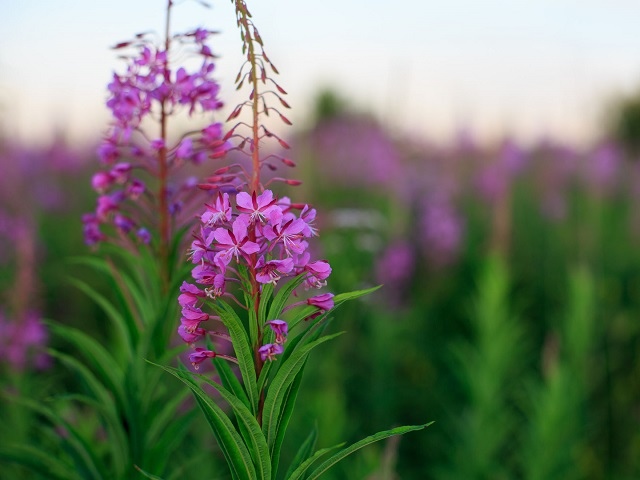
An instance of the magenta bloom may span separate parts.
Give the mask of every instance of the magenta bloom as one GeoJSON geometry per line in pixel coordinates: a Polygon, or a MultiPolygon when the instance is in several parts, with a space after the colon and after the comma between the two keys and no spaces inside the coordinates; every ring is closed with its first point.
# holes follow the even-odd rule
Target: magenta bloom
{"type": "Polygon", "coordinates": [[[181,323],[187,331],[191,333],[195,332],[197,328],[199,328],[201,322],[209,320],[209,315],[201,310],[201,309],[192,305],[183,305],[181,323]]]}
{"type": "Polygon", "coordinates": [[[318,307],[321,311],[327,311],[331,310],[334,306],[334,302],[333,297],[335,296],[331,293],[327,293],[316,296],[307,299],[307,304],[318,307]]]}
{"type": "Polygon", "coordinates": [[[269,283],[276,284],[279,279],[293,270],[294,264],[292,258],[287,258],[283,260],[273,260],[265,262],[264,257],[260,257],[256,265],[256,277],[257,281],[264,284],[269,283]]]}
{"type": "Polygon", "coordinates": [[[206,297],[206,293],[195,286],[184,281],[180,289],[181,293],[178,298],[179,305],[183,307],[187,305],[193,306],[197,303],[198,299],[206,297]]]}
{"type": "Polygon", "coordinates": [[[257,196],[255,191],[252,196],[245,192],[239,192],[236,197],[237,209],[240,212],[249,216],[249,223],[257,222],[264,223],[269,219],[271,212],[277,212],[281,210],[275,205],[278,200],[274,198],[271,190],[266,190],[261,195],[257,196]]]}
{"type": "Polygon", "coordinates": [[[326,285],[326,279],[330,274],[332,270],[328,262],[323,260],[312,262],[305,265],[304,269],[309,272],[308,276],[305,280],[305,284],[309,286],[309,287],[320,288],[326,285]]]}
{"type": "Polygon", "coordinates": [[[276,344],[282,344],[286,341],[286,337],[288,333],[288,325],[285,321],[277,319],[265,323],[269,325],[276,335],[276,344]]]}
{"type": "Polygon", "coordinates": [[[263,362],[267,360],[271,361],[276,360],[275,356],[279,354],[283,353],[284,349],[281,344],[267,344],[259,348],[258,352],[263,362]]]}
{"type": "Polygon", "coordinates": [[[199,364],[209,358],[216,358],[216,353],[212,351],[203,348],[197,347],[194,353],[189,354],[189,359],[192,364],[196,370],[199,368],[199,364]]]}
{"type": "Polygon", "coordinates": [[[92,188],[99,193],[104,194],[111,186],[115,180],[111,174],[107,172],[97,172],[92,178],[92,188]]]}
{"type": "Polygon", "coordinates": [[[232,215],[229,199],[229,195],[225,192],[224,194],[219,192],[214,205],[205,204],[206,210],[201,216],[201,220],[203,224],[208,227],[212,227],[227,222],[231,221],[232,215]]]}
{"type": "Polygon", "coordinates": [[[185,343],[193,344],[194,343],[205,336],[206,330],[202,328],[197,328],[190,332],[185,325],[180,325],[178,329],[179,334],[185,343]]]}
{"type": "Polygon", "coordinates": [[[304,236],[303,231],[308,227],[304,220],[300,219],[292,219],[283,224],[267,225],[264,230],[264,234],[267,239],[278,243],[282,243],[286,252],[290,255],[295,254],[302,254],[306,248],[306,244],[302,240],[304,236]]]}
{"type": "Polygon", "coordinates": [[[240,255],[249,255],[258,252],[260,249],[256,243],[249,240],[247,235],[247,223],[239,216],[232,224],[232,232],[225,228],[219,228],[214,231],[215,240],[218,242],[218,246],[221,250],[215,257],[216,262],[219,261],[225,265],[229,264],[234,256],[237,262],[240,255]]]}

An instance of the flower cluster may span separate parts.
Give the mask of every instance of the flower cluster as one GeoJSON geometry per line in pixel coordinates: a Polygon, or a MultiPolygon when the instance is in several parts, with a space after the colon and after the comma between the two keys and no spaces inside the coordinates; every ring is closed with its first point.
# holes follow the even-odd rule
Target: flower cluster
{"type": "MultiPolygon", "coordinates": [[[[242,281],[242,271],[246,271],[251,283],[258,293],[267,284],[278,285],[282,278],[304,275],[303,284],[306,289],[324,287],[332,269],[326,260],[311,261],[307,239],[318,234],[313,224],[317,212],[307,205],[292,204],[288,198],[277,199],[269,189],[261,194],[240,192],[235,197],[235,210],[228,194],[220,192],[212,203],[206,205],[206,210],[200,217],[201,223],[199,231],[194,237],[189,254],[194,266],[192,275],[198,285],[183,283],[178,301],[182,309],[181,324],[178,331],[185,342],[192,344],[210,334],[219,337],[224,334],[206,331],[200,324],[215,318],[202,310],[202,301],[232,295],[226,291],[228,283],[242,281]],[[293,212],[300,209],[299,216],[293,212]]],[[[282,352],[288,331],[287,322],[274,318],[260,328],[268,327],[275,333],[275,342],[259,346],[258,352],[262,361],[272,360],[282,352]]],[[[325,293],[290,306],[311,305],[318,309],[310,318],[333,308],[333,294],[325,293]]],[[[189,358],[194,365],[217,355],[212,351],[197,347],[189,358]]]]}
{"type": "Polygon", "coordinates": [[[224,106],[218,97],[220,87],[213,77],[215,67],[210,47],[205,43],[212,32],[201,29],[174,36],[162,46],[157,46],[147,35],[138,35],[135,40],[118,44],[117,49],[133,49],[135,53],[126,57],[127,67],[123,74],[114,73],[112,81],[108,85],[109,97],[106,103],[113,117],[110,130],[98,149],[99,159],[106,169],[95,174],[91,185],[99,195],[95,212],[83,217],[85,241],[92,246],[106,238],[101,229],[102,224],[112,224],[118,232],[124,234],[134,233],[141,242],[148,243],[151,239],[150,230],[140,220],[149,209],[173,216],[180,211],[182,203],[180,196],[186,189],[195,187],[196,181],[177,189],[165,185],[167,179],[173,176],[173,170],[188,162],[199,164],[209,157],[221,157],[228,147],[223,139],[221,123],[212,123],[200,130],[189,132],[171,144],[167,138],[167,118],[185,110],[190,114],[215,112],[224,106]],[[185,51],[201,60],[193,73],[182,67],[175,70],[170,61],[174,54],[184,58],[185,51]],[[162,185],[156,189],[143,180],[145,176],[161,179],[162,185]],[[145,122],[156,122],[157,138],[145,131],[145,122]]]}
{"type": "Polygon", "coordinates": [[[32,311],[26,313],[22,318],[12,319],[0,311],[0,358],[13,370],[22,371],[32,366],[40,370],[49,368],[52,359],[44,352],[48,341],[48,332],[39,315],[32,311]]]}

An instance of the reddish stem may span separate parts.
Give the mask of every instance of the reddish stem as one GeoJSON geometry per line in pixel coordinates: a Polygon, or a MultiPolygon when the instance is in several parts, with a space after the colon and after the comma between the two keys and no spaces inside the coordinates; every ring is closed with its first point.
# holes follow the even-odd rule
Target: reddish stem
{"type": "MultiPolygon", "coordinates": [[[[163,291],[166,292],[169,286],[169,255],[170,233],[170,225],[168,199],[168,188],[167,188],[169,173],[169,169],[166,144],[168,135],[167,128],[167,124],[168,116],[166,110],[166,100],[163,99],[161,104],[160,121],[160,134],[163,144],[158,153],[159,166],[158,177],[159,183],[158,192],[159,196],[160,222],[160,242],[159,249],[161,265],[161,272],[163,291]]],[[[165,82],[170,82],[170,72],[168,62],[168,54],[170,46],[170,17],[173,0],[168,0],[166,13],[165,36],[165,49],[166,55],[164,63],[164,76],[165,82]]]]}

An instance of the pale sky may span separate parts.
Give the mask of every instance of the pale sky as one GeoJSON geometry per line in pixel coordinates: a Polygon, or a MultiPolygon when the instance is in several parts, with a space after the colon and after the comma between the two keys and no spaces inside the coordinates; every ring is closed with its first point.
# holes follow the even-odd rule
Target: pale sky
{"type": "MultiPolygon", "coordinates": [[[[373,0],[247,0],[270,57],[281,72],[279,82],[288,90],[294,124],[304,124],[314,93],[323,86],[335,86],[357,108],[371,112],[388,126],[434,139],[449,139],[459,128],[468,127],[482,139],[494,140],[510,133],[525,142],[545,135],[575,142],[588,140],[600,131],[603,100],[640,87],[640,2],[628,0],[407,0],[400,2],[373,0]]],[[[49,138],[54,127],[67,131],[73,139],[97,138],[105,129],[109,118],[104,104],[110,72],[122,66],[109,46],[142,31],[163,31],[165,0],[0,0],[0,127],[14,136],[31,141],[49,138]]],[[[219,55],[218,78],[227,96],[233,92],[232,82],[241,62],[241,47],[230,0],[212,1],[213,9],[206,10],[192,0],[182,0],[175,9],[174,32],[200,26],[223,31],[212,46],[219,55]]]]}

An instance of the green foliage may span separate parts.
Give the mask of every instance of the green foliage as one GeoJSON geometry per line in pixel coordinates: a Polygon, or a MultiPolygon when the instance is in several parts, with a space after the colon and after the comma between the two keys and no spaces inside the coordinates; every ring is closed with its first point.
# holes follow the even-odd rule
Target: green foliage
{"type": "MultiPolygon", "coordinates": [[[[344,332],[322,335],[328,322],[326,314],[306,325],[299,334],[287,342],[285,351],[278,362],[266,362],[257,380],[251,350],[250,323],[266,315],[266,319],[279,317],[296,286],[300,284],[304,276],[300,275],[288,284],[283,285],[274,297],[272,288],[263,289],[260,304],[257,308],[258,317],[249,315],[249,321],[245,323],[227,303],[219,299],[215,303],[215,309],[230,332],[238,362],[242,384],[221,357],[212,360],[221,378],[221,385],[205,376],[191,373],[185,370],[158,365],[188,386],[211,428],[228,464],[232,479],[244,480],[256,479],[273,480],[277,478],[281,449],[302,381],[302,377],[311,351],[322,344],[339,336],[344,332]],[[231,408],[234,417],[228,416],[203,388],[201,383],[212,387],[231,408]],[[265,307],[270,301],[270,308],[265,307]]],[[[383,439],[423,428],[428,425],[401,427],[373,435],[340,450],[315,468],[310,474],[306,473],[322,456],[339,447],[314,451],[318,433],[314,430],[301,446],[290,464],[285,479],[317,478],[330,468],[357,450],[383,439]]],[[[379,287],[375,287],[335,296],[335,306],[375,291],[379,287]]],[[[255,312],[254,299],[245,294],[246,312],[255,312]]],[[[245,278],[246,288],[250,287],[249,280],[245,278]]]]}
{"type": "Polygon", "coordinates": [[[177,318],[175,301],[171,295],[162,295],[160,282],[151,279],[145,274],[153,260],[143,255],[134,262],[131,253],[109,247],[111,255],[105,259],[93,258],[75,259],[74,263],[84,265],[97,275],[103,275],[112,286],[112,298],[102,295],[87,283],[76,279],[70,281],[100,306],[110,321],[112,335],[100,342],[80,329],[53,322],[48,323],[51,332],[66,348],[50,349],[50,355],[61,363],[78,384],[82,394],[53,396],[49,406],[24,400],[20,401],[43,419],[41,436],[58,436],[57,431],[66,431],[57,447],[42,448],[39,455],[26,461],[25,448],[17,445],[4,452],[4,458],[35,472],[51,467],[52,475],[60,471],[63,478],[130,479],[136,476],[135,469],[163,475],[187,460],[181,453],[182,442],[193,433],[192,422],[195,412],[179,413],[187,398],[187,392],[178,389],[156,368],[145,362],[146,358],[166,363],[179,352],[168,349],[167,318],[177,318]],[[84,417],[95,419],[95,428],[86,430],[76,427],[78,412],[84,417]],[[104,435],[104,441],[97,440],[96,435],[104,435]],[[64,352],[68,348],[73,355],[64,352]]]}

